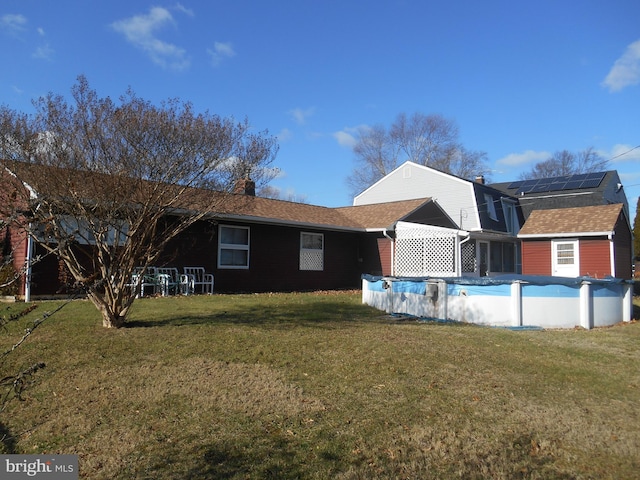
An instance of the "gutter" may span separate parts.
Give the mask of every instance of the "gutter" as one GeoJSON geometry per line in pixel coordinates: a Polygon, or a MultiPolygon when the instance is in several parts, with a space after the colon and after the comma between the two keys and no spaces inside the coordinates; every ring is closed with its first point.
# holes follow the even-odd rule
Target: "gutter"
{"type": "Polygon", "coordinates": [[[518,234],[516,238],[523,239],[546,238],[561,238],[584,237],[590,237],[607,236],[610,240],[615,232],[613,231],[605,231],[601,232],[563,232],[557,233],[553,232],[536,234],[518,234]]]}

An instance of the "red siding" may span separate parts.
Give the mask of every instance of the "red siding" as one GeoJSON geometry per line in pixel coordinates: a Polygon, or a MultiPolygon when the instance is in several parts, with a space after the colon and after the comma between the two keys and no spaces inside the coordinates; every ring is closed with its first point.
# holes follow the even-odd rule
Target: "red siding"
{"type": "Polygon", "coordinates": [[[579,239],[580,276],[588,276],[596,278],[603,278],[611,274],[610,243],[608,239],[579,239]]]}
{"type": "Polygon", "coordinates": [[[524,240],[522,243],[522,273],[525,275],[551,275],[551,242],[548,240],[524,240]]]}

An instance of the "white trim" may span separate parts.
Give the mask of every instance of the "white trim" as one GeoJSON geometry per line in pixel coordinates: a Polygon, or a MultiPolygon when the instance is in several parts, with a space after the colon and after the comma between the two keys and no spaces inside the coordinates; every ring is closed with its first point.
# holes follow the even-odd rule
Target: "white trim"
{"type": "Polygon", "coordinates": [[[249,269],[250,261],[250,227],[246,226],[229,225],[221,224],[218,231],[218,243],[217,268],[222,269],[249,269]],[[247,244],[230,244],[222,243],[222,233],[221,235],[222,228],[242,229],[247,230],[247,244]],[[221,254],[223,249],[230,250],[246,251],[247,260],[246,265],[231,265],[221,264],[221,254]]]}
{"type": "Polygon", "coordinates": [[[578,238],[569,238],[565,239],[551,239],[551,272],[552,276],[569,277],[578,277],[580,274],[580,242],[578,238]],[[570,242],[573,246],[573,262],[571,265],[567,264],[565,266],[558,264],[558,252],[557,248],[559,244],[569,244],[570,242]],[[563,275],[562,270],[571,270],[570,275],[563,275]]]}
{"type": "Polygon", "coordinates": [[[612,236],[609,237],[610,260],[610,274],[612,277],[616,277],[615,258],[615,249],[614,242],[612,236]]]}
{"type": "Polygon", "coordinates": [[[531,238],[561,238],[580,237],[603,236],[610,236],[615,232],[609,231],[605,231],[603,232],[568,232],[554,233],[528,234],[518,234],[516,238],[522,238],[526,239],[531,238]]]}

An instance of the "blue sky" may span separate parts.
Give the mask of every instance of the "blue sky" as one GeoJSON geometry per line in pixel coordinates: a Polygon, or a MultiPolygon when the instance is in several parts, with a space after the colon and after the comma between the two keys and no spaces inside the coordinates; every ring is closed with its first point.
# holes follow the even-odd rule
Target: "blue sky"
{"type": "Polygon", "coordinates": [[[620,172],[634,218],[640,185],[640,3],[636,0],[459,1],[437,2],[419,0],[305,1],[192,0],[170,1],[4,0],[0,5],[0,102],[21,111],[32,111],[31,100],[50,91],[67,95],[81,73],[100,94],[116,98],[130,87],[140,96],[154,102],[175,97],[192,102],[196,109],[249,120],[253,127],[278,136],[280,148],[275,164],[283,173],[272,185],[317,205],[338,206],[351,204],[345,181],[353,167],[352,136],[358,127],[379,124],[389,125],[399,113],[440,114],[457,122],[464,147],[486,152],[495,183],[514,179],[557,150],[580,151],[592,146],[620,172]]]}

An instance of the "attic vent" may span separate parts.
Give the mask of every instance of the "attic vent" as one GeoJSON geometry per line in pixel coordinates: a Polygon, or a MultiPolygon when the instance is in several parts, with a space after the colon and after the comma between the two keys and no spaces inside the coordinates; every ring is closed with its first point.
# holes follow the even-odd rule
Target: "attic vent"
{"type": "Polygon", "coordinates": [[[411,166],[408,165],[403,168],[403,178],[405,178],[406,179],[411,177],[412,169],[411,171],[411,166]]]}

